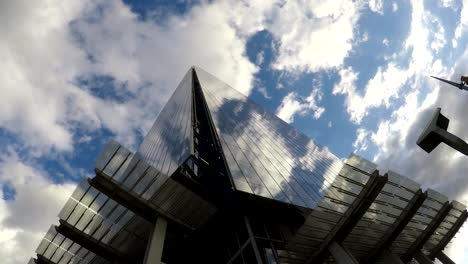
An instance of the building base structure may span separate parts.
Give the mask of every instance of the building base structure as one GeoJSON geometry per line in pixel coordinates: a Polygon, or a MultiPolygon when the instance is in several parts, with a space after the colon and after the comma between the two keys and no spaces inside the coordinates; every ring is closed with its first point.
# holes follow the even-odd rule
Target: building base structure
{"type": "Polygon", "coordinates": [[[94,166],[95,178],[82,180],[59,214],[60,225],[49,230],[36,250],[37,257],[31,263],[83,264],[132,263],[396,263],[408,263],[414,259],[428,263],[436,257],[445,263],[452,262],[442,251],[467,219],[467,207],[431,189],[423,191],[419,184],[393,171],[381,173],[377,165],[354,154],[344,161],[331,154],[327,148],[320,146],[292,127],[200,68],[194,66],[186,75],[162,111],[138,150],[134,153],[113,140],[108,143],[97,158],[94,166]]]}

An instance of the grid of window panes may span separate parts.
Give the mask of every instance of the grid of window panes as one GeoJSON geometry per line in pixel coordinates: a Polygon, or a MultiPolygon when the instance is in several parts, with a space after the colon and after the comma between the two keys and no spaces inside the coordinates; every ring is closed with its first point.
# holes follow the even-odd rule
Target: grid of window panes
{"type": "Polygon", "coordinates": [[[157,208],[159,212],[171,217],[179,220],[183,223],[191,228],[197,228],[204,224],[216,211],[215,207],[189,189],[156,169],[137,155],[135,155],[115,141],[111,141],[106,146],[98,158],[95,163],[95,171],[99,172],[99,177],[105,177],[105,180],[113,183],[124,189],[135,197],[140,198],[142,202],[148,203],[153,205],[157,208]]]}
{"type": "Polygon", "coordinates": [[[159,171],[142,159],[135,155],[115,141],[110,141],[105,147],[97,159],[94,166],[95,170],[103,174],[118,183],[125,189],[146,200],[148,200],[152,198],[157,190],[167,181],[168,176],[159,171]]]}
{"type": "Polygon", "coordinates": [[[36,250],[39,258],[43,258],[51,263],[62,264],[105,264],[109,263],[109,262],[97,255],[62,235],[55,230],[54,226],[51,226],[49,230],[44,237],[36,250]]]}
{"type": "Polygon", "coordinates": [[[274,115],[266,111],[252,102],[243,95],[200,68],[195,68],[206,101],[219,136],[224,154],[235,186],[238,190],[309,208],[315,208],[331,185],[342,166],[343,162],[329,152],[327,148],[317,145],[310,139],[274,115]]]}
{"type": "Polygon", "coordinates": [[[388,180],[379,194],[369,208],[343,243],[346,248],[350,250],[355,258],[360,259],[370,254],[382,241],[385,238],[392,233],[402,214],[409,210],[411,205],[410,202],[415,196],[420,189],[420,185],[409,179],[389,170],[387,174],[388,180]]]}
{"type": "Polygon", "coordinates": [[[144,139],[137,152],[140,155],[153,166],[164,174],[171,176],[174,171],[191,155],[192,137],[192,71],[189,70],[175,91],[158,116],[153,126],[144,139]]]}
{"type": "Polygon", "coordinates": [[[84,235],[119,251],[129,253],[145,247],[146,239],[146,234],[150,229],[150,225],[143,219],[97,190],[89,185],[88,180],[83,180],[77,187],[59,214],[59,218],[65,221],[69,225],[84,235]]]}
{"type": "Polygon", "coordinates": [[[442,222],[439,226],[424,245],[423,252],[427,254],[433,253],[434,248],[438,246],[441,241],[454,226],[457,221],[462,215],[465,210],[466,210],[466,206],[456,201],[452,201],[451,205],[452,207],[442,222]]]}
{"type": "Polygon", "coordinates": [[[407,252],[407,251],[412,245],[431,223],[442,208],[444,204],[448,201],[447,197],[433,190],[429,189],[427,191],[427,197],[421,206],[413,217],[403,230],[397,237],[390,247],[391,251],[397,255],[401,256],[407,252]]]}

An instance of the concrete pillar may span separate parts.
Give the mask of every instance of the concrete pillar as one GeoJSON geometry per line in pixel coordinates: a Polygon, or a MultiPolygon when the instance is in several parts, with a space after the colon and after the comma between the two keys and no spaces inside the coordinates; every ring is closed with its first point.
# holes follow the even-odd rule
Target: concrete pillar
{"type": "Polygon", "coordinates": [[[433,264],[433,263],[429,258],[428,256],[427,256],[419,250],[417,250],[414,255],[414,257],[418,262],[420,264],[433,264]]]}
{"type": "Polygon", "coordinates": [[[163,249],[165,238],[167,226],[167,221],[162,217],[158,217],[157,219],[149,240],[146,251],[144,263],[147,264],[162,264],[162,257],[163,249]]]}
{"type": "Polygon", "coordinates": [[[404,264],[404,262],[396,255],[389,250],[387,249],[383,249],[382,252],[381,258],[379,260],[384,261],[381,263],[388,264],[404,264]]]}
{"type": "Polygon", "coordinates": [[[350,252],[341,245],[335,241],[333,242],[332,242],[328,248],[329,251],[332,255],[334,259],[337,264],[359,264],[359,262],[354,258],[350,252]]]}
{"type": "Polygon", "coordinates": [[[446,255],[441,251],[440,251],[436,254],[436,258],[441,262],[444,264],[455,264],[455,262],[454,262],[446,255]]]}

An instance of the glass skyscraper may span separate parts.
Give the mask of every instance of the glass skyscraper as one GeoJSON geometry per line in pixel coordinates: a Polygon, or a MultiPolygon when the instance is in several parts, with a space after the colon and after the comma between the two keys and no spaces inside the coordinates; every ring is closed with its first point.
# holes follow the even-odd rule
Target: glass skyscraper
{"type": "Polygon", "coordinates": [[[422,191],[419,184],[392,171],[380,174],[377,165],[353,154],[344,162],[297,130],[204,70],[194,66],[188,71],[136,152],[132,153],[115,141],[110,141],[97,159],[95,165],[96,177],[81,182],[60,213],[60,225],[51,227],[36,251],[37,256],[31,263],[275,263],[405,263],[416,259],[420,264],[437,258],[445,263],[451,263],[443,250],[467,218],[466,206],[455,201],[449,202],[447,197],[433,190],[422,191]]]}

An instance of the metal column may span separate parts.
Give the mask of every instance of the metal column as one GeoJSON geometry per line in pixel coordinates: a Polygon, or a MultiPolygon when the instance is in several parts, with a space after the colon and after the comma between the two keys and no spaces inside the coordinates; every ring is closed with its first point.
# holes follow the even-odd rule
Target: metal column
{"type": "Polygon", "coordinates": [[[436,254],[436,258],[441,262],[444,264],[455,264],[455,262],[453,261],[446,255],[441,251],[440,251],[436,254]]]}
{"type": "Polygon", "coordinates": [[[337,264],[359,264],[359,262],[354,258],[350,252],[341,245],[335,241],[333,242],[332,242],[328,248],[329,252],[331,253],[337,264]]]}
{"type": "Polygon", "coordinates": [[[262,264],[263,262],[260,254],[259,249],[254,236],[253,232],[251,228],[249,219],[245,216],[244,215],[244,220],[251,242],[251,244],[253,248],[257,264],[262,264]]]}
{"type": "Polygon", "coordinates": [[[167,221],[162,217],[158,217],[156,221],[155,225],[149,240],[145,256],[144,264],[162,264],[162,256],[165,238],[167,226],[167,221]]]}
{"type": "Polygon", "coordinates": [[[427,256],[419,250],[417,250],[414,255],[414,257],[418,262],[420,264],[433,264],[433,263],[429,258],[428,256],[427,256]]]}

